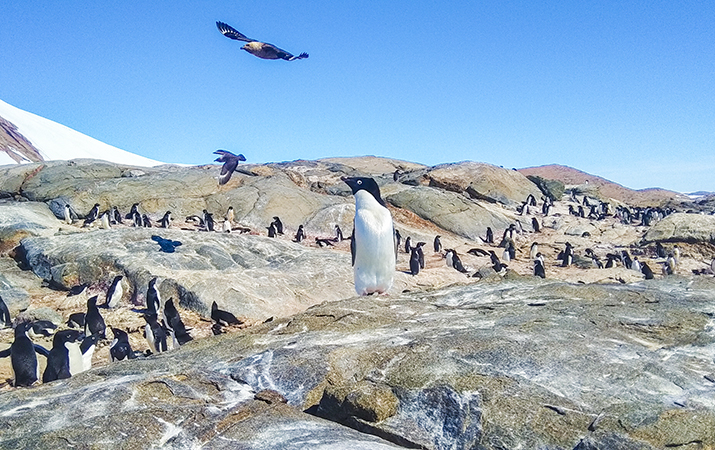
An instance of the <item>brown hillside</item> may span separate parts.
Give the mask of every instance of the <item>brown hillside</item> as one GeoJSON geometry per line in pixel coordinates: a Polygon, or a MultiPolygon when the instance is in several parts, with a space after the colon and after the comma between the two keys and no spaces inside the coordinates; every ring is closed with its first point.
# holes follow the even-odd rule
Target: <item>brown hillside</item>
{"type": "Polygon", "coordinates": [[[611,198],[630,205],[639,206],[656,206],[661,205],[669,201],[685,200],[689,197],[679,193],[658,188],[651,188],[639,190],[630,189],[608,180],[567,166],[553,164],[543,166],[518,169],[522,174],[539,176],[546,179],[551,179],[560,181],[567,185],[581,185],[588,182],[589,186],[596,188],[601,196],[611,198]]]}

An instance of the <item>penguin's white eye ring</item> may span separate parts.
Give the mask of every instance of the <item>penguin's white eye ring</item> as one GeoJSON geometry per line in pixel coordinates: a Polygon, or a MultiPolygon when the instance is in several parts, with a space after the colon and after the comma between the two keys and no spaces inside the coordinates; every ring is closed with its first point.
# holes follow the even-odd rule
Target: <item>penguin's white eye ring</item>
{"type": "Polygon", "coordinates": [[[361,185],[362,184],[362,180],[358,180],[357,183],[359,185],[361,185]]]}

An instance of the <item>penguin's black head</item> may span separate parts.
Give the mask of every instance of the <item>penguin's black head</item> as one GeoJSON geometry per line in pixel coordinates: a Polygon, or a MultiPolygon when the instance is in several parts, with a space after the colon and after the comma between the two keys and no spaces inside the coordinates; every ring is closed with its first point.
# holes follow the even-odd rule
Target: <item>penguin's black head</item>
{"type": "Polygon", "coordinates": [[[28,321],[24,322],[20,322],[15,326],[14,335],[16,338],[25,335],[32,325],[32,323],[28,321]]]}
{"type": "Polygon", "coordinates": [[[98,300],[98,296],[93,296],[87,300],[87,305],[88,307],[92,306],[96,306],[96,304],[98,300]]]}
{"type": "Polygon", "coordinates": [[[69,342],[75,342],[84,338],[84,334],[77,330],[67,329],[69,330],[62,330],[56,333],[53,339],[53,346],[57,346],[60,347],[69,342]]]}
{"type": "Polygon", "coordinates": [[[359,190],[364,190],[371,194],[381,205],[385,206],[385,202],[381,197],[379,187],[376,182],[373,178],[365,177],[341,177],[341,180],[347,184],[351,189],[354,196],[359,190]]]}
{"type": "Polygon", "coordinates": [[[158,315],[155,313],[144,313],[143,316],[146,322],[150,324],[150,323],[157,322],[158,318],[158,315]]]}
{"type": "Polygon", "coordinates": [[[120,329],[112,327],[111,329],[115,339],[120,340],[124,340],[128,339],[128,334],[124,331],[120,329]]]}

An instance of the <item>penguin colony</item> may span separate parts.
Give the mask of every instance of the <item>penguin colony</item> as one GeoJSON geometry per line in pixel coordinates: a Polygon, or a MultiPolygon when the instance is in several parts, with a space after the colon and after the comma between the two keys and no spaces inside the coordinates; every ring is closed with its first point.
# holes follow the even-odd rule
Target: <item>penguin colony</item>
{"type": "MultiPolygon", "coordinates": [[[[71,313],[64,328],[45,321],[13,321],[6,305],[0,297],[0,327],[14,327],[14,340],[10,347],[0,351],[0,357],[10,357],[14,386],[26,386],[66,378],[91,368],[92,355],[98,346],[109,346],[110,362],[146,357],[178,348],[192,340],[191,329],[185,326],[173,298],[161,299],[159,279],[153,277],[146,287],[146,308],[139,311],[145,322],[143,332],[148,350],[134,350],[130,342],[128,330],[116,323],[106,324],[101,311],[120,308],[130,294],[124,275],[113,275],[110,279],[94,283],[94,294],[98,285],[109,286],[105,292],[89,296],[90,284],[78,285],[67,296],[81,296],[86,300],[86,310],[71,313]],[[52,338],[52,347],[48,350],[32,341],[43,336],[52,338]],[[37,356],[46,358],[47,365],[42,374],[37,356]]],[[[480,270],[465,264],[458,250],[444,246],[456,244],[438,234],[433,237],[431,259],[443,259],[447,266],[469,277],[483,277],[485,267],[500,275],[507,273],[511,262],[526,259],[533,263],[533,277],[547,278],[550,267],[571,267],[605,269],[619,266],[641,273],[646,280],[660,274],[667,276],[677,273],[681,251],[677,245],[665,248],[660,242],[653,247],[623,249],[600,254],[591,248],[580,249],[565,241],[560,248],[539,243],[538,236],[548,229],[548,220],[555,202],[547,197],[541,198],[541,206],[531,194],[517,210],[519,216],[531,215],[529,231],[519,219],[500,230],[501,240],[495,243],[492,227],[486,227],[481,241],[487,248],[473,247],[464,253],[485,261],[480,270]],[[654,272],[650,265],[662,267],[654,272]]],[[[403,236],[394,226],[390,212],[380,194],[380,190],[374,179],[363,177],[342,177],[355,197],[356,211],[351,235],[346,237],[338,224],[333,224],[334,236],[314,236],[315,246],[331,248],[346,240],[350,242],[356,292],[361,295],[386,294],[392,285],[395,271],[400,270],[415,277],[435,266],[425,264],[425,242],[414,242],[412,235],[403,236]],[[409,254],[406,267],[397,267],[399,251],[409,254]]],[[[168,228],[175,226],[171,210],[153,220],[136,202],[124,216],[115,205],[101,212],[101,205],[97,202],[83,218],[68,204],[63,205],[63,221],[67,224],[81,222],[82,229],[96,227],[107,229],[118,226],[168,228]]],[[[625,225],[650,226],[673,211],[656,208],[613,207],[607,203],[585,197],[581,201],[572,193],[568,210],[571,215],[592,220],[614,219],[625,225]]],[[[259,234],[237,223],[234,210],[231,206],[217,223],[214,214],[204,209],[200,214],[187,217],[181,229],[225,233],[235,232],[259,234]]],[[[213,302],[211,313],[213,335],[222,334],[229,327],[241,327],[243,322],[213,302]]],[[[217,161],[225,163],[218,181],[220,186],[226,184],[244,156],[221,150],[217,161]]],[[[267,237],[280,238],[288,232],[281,218],[275,215],[265,228],[267,237]]],[[[158,245],[158,251],[169,253],[180,251],[181,243],[155,235],[151,237],[158,245]]],[[[290,236],[294,242],[301,243],[308,237],[301,223],[290,236]]],[[[713,274],[715,262],[693,273],[698,274],[713,274]]]]}
{"type": "MultiPolygon", "coordinates": [[[[50,322],[43,320],[27,320],[19,317],[13,322],[6,304],[0,296],[0,328],[14,327],[14,339],[10,347],[0,351],[0,358],[9,357],[12,371],[11,385],[17,387],[30,386],[40,381],[46,383],[70,377],[84,371],[91,369],[94,352],[98,346],[109,346],[109,362],[148,357],[154,354],[176,349],[192,340],[191,329],[186,327],[172,297],[163,302],[160,292],[158,278],[152,278],[147,285],[146,296],[146,307],[142,309],[130,308],[136,313],[142,315],[146,323],[143,332],[148,349],[144,351],[132,349],[128,330],[117,326],[107,326],[102,312],[128,305],[122,294],[127,291],[122,284],[123,276],[117,274],[104,294],[90,295],[90,284],[84,284],[73,287],[66,295],[73,302],[86,301],[86,310],[71,313],[65,325],[59,328],[50,322]],[[33,341],[42,338],[52,338],[52,347],[48,349],[33,341]],[[46,358],[45,370],[41,371],[38,355],[46,358]],[[99,305],[101,295],[105,300],[99,305]]],[[[214,323],[212,329],[213,334],[225,333],[225,327],[240,327],[244,323],[229,312],[221,310],[214,301],[211,316],[214,323]]]]}

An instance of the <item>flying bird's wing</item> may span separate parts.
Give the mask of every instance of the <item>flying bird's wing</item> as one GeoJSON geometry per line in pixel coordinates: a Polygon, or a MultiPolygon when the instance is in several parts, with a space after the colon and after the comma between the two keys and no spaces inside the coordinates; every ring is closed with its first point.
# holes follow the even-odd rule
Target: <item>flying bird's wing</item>
{"type": "Polygon", "coordinates": [[[226,150],[220,149],[219,149],[214,152],[214,154],[218,154],[224,156],[229,156],[234,157],[238,159],[238,161],[246,161],[244,155],[240,154],[236,155],[226,150]]]}
{"type": "Polygon", "coordinates": [[[232,27],[225,23],[218,21],[216,23],[217,27],[222,34],[230,39],[247,42],[251,42],[256,41],[247,37],[232,27]]]}
{"type": "Polygon", "coordinates": [[[219,180],[220,185],[226,184],[230,179],[233,173],[238,165],[239,159],[234,157],[233,157],[226,160],[223,165],[220,173],[219,180]]]}
{"type": "Polygon", "coordinates": [[[308,54],[304,52],[297,56],[295,56],[288,52],[275,46],[272,44],[264,43],[262,49],[265,54],[272,54],[273,57],[269,57],[268,59],[282,59],[287,61],[291,61],[301,59],[308,58],[308,54]]]}

